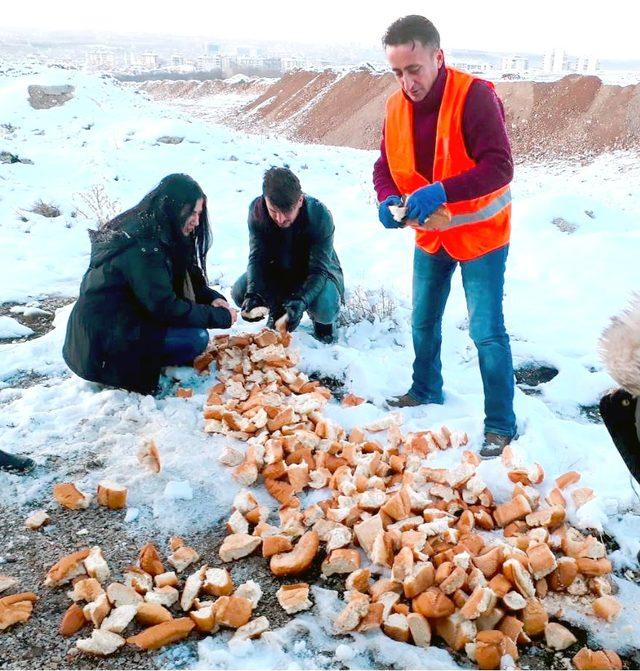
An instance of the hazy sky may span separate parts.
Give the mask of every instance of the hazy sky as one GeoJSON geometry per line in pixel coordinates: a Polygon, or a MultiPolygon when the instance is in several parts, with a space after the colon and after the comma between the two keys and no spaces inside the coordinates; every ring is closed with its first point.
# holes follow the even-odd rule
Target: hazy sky
{"type": "Polygon", "coordinates": [[[364,45],[377,45],[386,25],[403,14],[420,13],[431,19],[440,30],[444,48],[543,53],[548,47],[561,46],[575,55],[593,55],[603,58],[640,58],[639,20],[640,4],[638,0],[608,0],[597,5],[573,0],[458,0],[441,0],[432,3],[392,0],[382,3],[371,0],[321,0],[313,2],[298,0],[189,0],[171,3],[145,0],[108,0],[104,3],[84,0],[4,0],[0,27],[74,30],[91,29],[122,32],[166,33],[244,40],[258,39],[327,44],[353,42],[364,45]]]}

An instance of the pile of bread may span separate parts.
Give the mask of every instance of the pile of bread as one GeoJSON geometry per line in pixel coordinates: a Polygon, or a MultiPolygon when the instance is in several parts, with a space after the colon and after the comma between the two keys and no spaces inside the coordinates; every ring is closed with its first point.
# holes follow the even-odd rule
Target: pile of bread
{"type": "MultiPolygon", "coordinates": [[[[324,576],[345,576],[344,607],[334,622],[336,635],[379,629],[396,640],[428,648],[434,632],[456,651],[463,651],[483,670],[516,665],[520,647],[542,637],[551,650],[565,650],[577,642],[572,633],[557,621],[562,611],[548,612],[544,600],[551,591],[589,603],[596,616],[610,622],[618,616],[622,607],[612,594],[611,567],[604,545],[591,535],[585,535],[565,522],[568,494],[577,508],[595,496],[589,488],[579,486],[579,473],[561,474],[543,498],[539,487],[546,477],[540,465],[522,465],[513,451],[507,447],[501,461],[513,486],[511,500],[497,504],[478,471],[479,459],[472,451],[463,451],[460,464],[450,469],[427,467],[429,455],[441,450],[464,447],[468,436],[445,428],[402,434],[400,414],[390,414],[366,426],[346,431],[322,412],[332,393],[297,370],[288,334],[265,330],[256,335],[219,336],[195,365],[202,372],[215,360],[219,382],[209,392],[204,409],[205,431],[241,440],[225,446],[219,457],[243,488],[236,496],[219,555],[224,564],[260,552],[276,577],[301,576],[316,562],[324,576]],[[248,487],[260,482],[279,504],[276,524],[270,507],[261,505],[248,487]],[[326,498],[303,509],[299,495],[311,489],[328,491],[326,498]]],[[[227,569],[202,566],[181,580],[181,574],[200,560],[198,553],[178,538],[170,539],[169,571],[154,544],[143,546],[136,565],[124,570],[122,582],[114,582],[100,547],[85,548],[63,558],[46,574],[46,587],[69,587],[72,604],[61,619],[60,634],[70,637],[92,624],[91,636],[76,641],[78,649],[88,654],[109,655],[126,645],[149,651],[185,638],[193,631],[214,633],[222,627],[234,630],[233,641],[258,637],[270,627],[266,617],[252,617],[263,591],[251,580],[236,588],[227,569]]],[[[29,619],[37,595],[25,592],[0,599],[0,630],[29,619]]],[[[290,614],[311,608],[308,583],[284,584],[276,594],[281,607],[290,614]]],[[[572,659],[577,669],[621,669],[621,660],[614,651],[593,651],[583,647],[572,659]]],[[[64,508],[86,509],[93,498],[66,482],[54,487],[54,497],[64,508]]],[[[126,506],[127,489],[109,481],[98,486],[97,503],[115,509],[126,506]]],[[[138,456],[142,464],[156,474],[161,469],[158,447],[149,441],[138,456]]],[[[36,511],[25,523],[33,530],[49,521],[45,511],[36,511]]],[[[363,399],[350,395],[343,400],[345,406],[359,405],[363,399]]],[[[0,593],[16,584],[0,575],[0,593]]]]}
{"type": "MultiPolygon", "coordinates": [[[[270,627],[266,617],[251,618],[263,593],[260,586],[252,580],[236,587],[228,571],[223,568],[209,568],[206,564],[181,579],[181,574],[201,559],[198,552],[175,536],[170,541],[170,553],[167,558],[168,570],[156,546],[150,543],[140,549],[137,564],[124,569],[122,582],[112,582],[111,570],[99,546],[80,550],[62,558],[46,573],[45,586],[53,588],[71,587],[67,594],[73,603],[63,615],[60,625],[60,634],[68,638],[88,626],[93,626],[91,635],[76,642],[77,649],[85,653],[103,656],[114,653],[126,644],[144,650],[153,650],[186,638],[193,630],[211,634],[224,627],[234,630],[233,640],[244,640],[258,636],[270,627]],[[139,632],[125,637],[125,630],[136,628],[139,632]]],[[[288,613],[312,606],[308,599],[308,585],[296,585],[281,589],[277,596],[288,613]]]]}
{"type": "MultiPolygon", "coordinates": [[[[459,465],[451,469],[425,467],[425,460],[435,451],[466,445],[467,438],[446,428],[402,435],[399,415],[390,414],[371,425],[347,431],[321,414],[331,393],[296,370],[287,335],[265,330],[256,335],[218,336],[207,354],[207,365],[216,360],[219,381],[209,394],[204,408],[205,430],[246,441],[245,451],[227,445],[219,459],[233,469],[233,478],[246,487],[260,480],[279,505],[279,525],[269,523],[270,510],[245,489],[237,496],[227,526],[229,533],[219,552],[223,561],[233,561],[259,551],[268,561],[275,576],[301,575],[323,556],[322,574],[346,576],[345,606],[334,624],[337,634],[381,628],[390,638],[429,647],[433,630],[455,651],[463,651],[484,670],[517,661],[520,647],[543,635],[549,648],[562,651],[577,642],[571,631],[551,620],[542,601],[550,591],[592,601],[593,614],[610,622],[620,613],[621,605],[612,595],[611,566],[602,543],[565,523],[568,492],[577,508],[595,496],[590,489],[576,487],[580,474],[573,472],[561,475],[544,499],[537,488],[545,478],[541,467],[520,465],[512,449],[505,450],[502,461],[514,486],[511,500],[497,505],[478,472],[479,458],[466,450],[459,465]],[[302,509],[299,494],[308,489],[329,489],[326,499],[302,509]]],[[[572,659],[577,669],[622,667],[615,652],[596,652],[584,648],[572,659]]]]}

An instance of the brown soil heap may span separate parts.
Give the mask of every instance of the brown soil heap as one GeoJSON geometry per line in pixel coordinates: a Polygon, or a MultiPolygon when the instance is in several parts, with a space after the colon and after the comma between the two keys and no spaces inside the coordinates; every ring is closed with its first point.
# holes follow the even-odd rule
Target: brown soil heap
{"type": "Polygon", "coordinates": [[[142,82],[134,86],[147,92],[155,99],[188,99],[195,100],[211,96],[225,94],[256,96],[260,95],[273,83],[273,79],[250,78],[236,81],[212,80],[199,81],[195,80],[155,80],[142,82]]]}
{"type": "MultiPolygon", "coordinates": [[[[505,105],[508,129],[516,156],[538,158],[552,156],[589,156],[615,149],[637,148],[640,144],[640,84],[628,86],[605,85],[597,76],[570,75],[554,82],[497,82],[496,88],[505,105]]],[[[385,100],[398,87],[391,74],[377,72],[367,66],[344,73],[327,70],[320,72],[295,71],[284,76],[226,121],[230,124],[252,132],[268,130],[283,133],[294,140],[364,149],[375,149],[379,147],[385,100]]]]}

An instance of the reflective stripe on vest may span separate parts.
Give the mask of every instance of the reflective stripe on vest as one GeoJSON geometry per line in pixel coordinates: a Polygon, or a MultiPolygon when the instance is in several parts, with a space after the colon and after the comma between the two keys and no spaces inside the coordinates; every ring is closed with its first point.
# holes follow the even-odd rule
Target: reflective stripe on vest
{"type": "Polygon", "coordinates": [[[511,192],[509,187],[503,194],[484,207],[472,213],[466,214],[453,215],[451,219],[452,226],[457,226],[476,223],[489,219],[498,214],[501,210],[512,202],[511,192]]]}
{"type": "MultiPolygon", "coordinates": [[[[511,196],[510,187],[506,186],[489,194],[474,199],[445,205],[451,214],[452,227],[441,231],[416,230],[416,244],[427,253],[436,253],[441,246],[456,260],[471,260],[507,244],[510,236],[511,196]]],[[[448,67],[444,92],[438,116],[433,167],[433,180],[438,181],[464,173],[477,165],[467,152],[464,140],[462,120],[467,94],[476,78],[466,73],[448,67]]],[[[385,142],[387,163],[395,183],[401,193],[407,195],[430,183],[416,168],[413,126],[413,104],[399,89],[387,99],[385,123],[385,142]]],[[[484,82],[487,86],[494,87],[490,82],[484,82]]]]}

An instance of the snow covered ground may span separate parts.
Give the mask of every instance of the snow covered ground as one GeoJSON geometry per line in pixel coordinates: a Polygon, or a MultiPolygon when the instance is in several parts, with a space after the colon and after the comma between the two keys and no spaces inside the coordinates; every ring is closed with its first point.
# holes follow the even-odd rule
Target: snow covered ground
{"type": "MultiPolygon", "coordinates": [[[[296,335],[303,370],[342,379],[347,390],[366,397],[369,403],[350,410],[331,403],[327,413],[348,428],[383,414],[382,399],[408,389],[411,369],[410,305],[412,240],[409,231],[388,231],[379,226],[370,176],[375,153],[350,149],[296,144],[269,137],[246,136],[161,106],[110,79],[55,68],[0,76],[0,148],[34,164],[0,164],[0,302],[26,303],[49,295],[75,296],[89,257],[88,227],[96,224],[78,212],[87,209],[82,194],[97,186],[123,209],[134,204],[166,174],[185,171],[199,181],[207,194],[214,234],[208,269],[210,277],[225,294],[247,263],[247,205],[259,191],[264,169],[286,163],[299,175],[305,191],[323,200],[334,214],[337,246],[349,288],[386,289],[397,303],[393,320],[357,323],[343,330],[335,346],[322,346],[310,337],[308,321],[296,335]],[[34,111],[27,102],[28,84],[74,84],[76,96],[62,107],[34,111]],[[58,206],[62,216],[50,219],[29,211],[37,200],[58,206]],[[160,136],[183,137],[181,144],[157,143],[160,136]]],[[[513,188],[515,213],[504,304],[517,368],[526,364],[553,366],[560,372],[534,396],[517,391],[516,404],[520,433],[516,449],[528,463],[540,462],[549,481],[569,469],[582,472],[581,486],[592,487],[598,497],[569,515],[575,525],[605,530],[621,545],[612,557],[617,568],[637,567],[635,556],[640,548],[640,499],[602,424],[590,423],[580,408],[593,405],[613,383],[598,361],[597,340],[610,315],[621,309],[640,281],[637,252],[640,241],[640,164],[637,156],[622,153],[602,156],[590,164],[557,163],[519,166],[513,188]]],[[[185,368],[174,372],[197,391],[193,399],[143,397],[116,390],[102,390],[69,374],[60,355],[69,306],[58,311],[53,332],[25,343],[0,345],[0,449],[28,453],[41,464],[34,479],[0,475],[0,506],[26,505],[49,495],[52,484],[71,476],[87,492],[106,476],[129,486],[131,534],[142,528],[182,534],[210,528],[225,517],[237,488],[216,458],[223,439],[202,433],[201,406],[211,378],[196,378],[185,368]],[[137,467],[136,452],[142,439],[155,438],[163,458],[163,472],[153,479],[137,467]],[[46,376],[45,381],[25,389],[14,384],[25,372],[46,376]],[[77,472],[89,456],[101,467],[77,472]]],[[[315,657],[296,640],[296,627],[311,627],[309,615],[265,641],[249,644],[250,652],[230,656],[218,638],[200,643],[202,668],[250,665],[289,667],[384,664],[406,658],[406,666],[450,667],[454,662],[440,649],[414,660],[414,648],[385,639],[361,637],[340,652],[317,634],[310,634],[315,657]]],[[[446,405],[406,410],[403,431],[443,425],[468,432],[474,449],[482,439],[482,390],[475,350],[468,334],[464,294],[457,274],[445,316],[443,356],[446,405]]],[[[640,588],[622,580],[628,625],[615,648],[640,647],[640,588]]],[[[499,464],[483,463],[480,472],[498,500],[510,497],[512,488],[499,464]]],[[[448,466],[460,461],[459,449],[439,454],[433,464],[448,466]]],[[[607,632],[591,617],[578,613],[597,639],[607,632]]],[[[327,604],[336,596],[320,594],[327,604]]]]}

